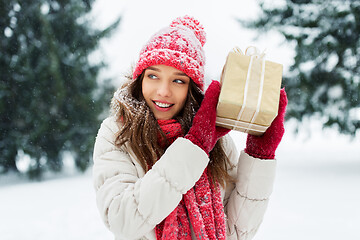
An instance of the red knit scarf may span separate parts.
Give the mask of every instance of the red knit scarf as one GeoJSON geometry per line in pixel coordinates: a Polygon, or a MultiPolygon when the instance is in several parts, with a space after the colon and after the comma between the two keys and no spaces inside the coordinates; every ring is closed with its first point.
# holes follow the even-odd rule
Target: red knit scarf
{"type": "MultiPolygon", "coordinates": [[[[219,184],[216,189],[209,177],[207,167],[200,178],[196,183],[194,187],[184,194],[182,199],[176,208],[161,223],[156,226],[156,232],[157,240],[182,239],[191,240],[191,231],[190,224],[192,225],[196,238],[202,240],[213,239],[213,240],[226,238],[225,225],[225,218],[219,184]]],[[[169,120],[158,120],[158,123],[162,130],[165,134],[170,144],[178,138],[183,135],[180,123],[173,119],[169,120]]]]}

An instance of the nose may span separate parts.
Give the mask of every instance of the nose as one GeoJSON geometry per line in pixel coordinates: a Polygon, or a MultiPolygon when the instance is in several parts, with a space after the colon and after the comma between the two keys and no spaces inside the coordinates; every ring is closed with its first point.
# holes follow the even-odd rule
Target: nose
{"type": "Polygon", "coordinates": [[[169,83],[164,81],[160,84],[159,85],[157,90],[157,94],[160,96],[165,97],[170,97],[171,95],[171,91],[169,83]]]}

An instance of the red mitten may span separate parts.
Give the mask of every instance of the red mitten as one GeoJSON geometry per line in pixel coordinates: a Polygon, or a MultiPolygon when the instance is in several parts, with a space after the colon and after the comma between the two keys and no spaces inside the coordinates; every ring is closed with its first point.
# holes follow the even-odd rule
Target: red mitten
{"type": "Polygon", "coordinates": [[[184,137],[204,150],[208,154],[214,147],[219,138],[227,134],[231,130],[215,126],[216,120],[216,109],[220,92],[221,87],[219,81],[212,81],[206,92],[203,100],[200,107],[193,120],[192,126],[189,131],[184,137]]]}
{"type": "Polygon", "coordinates": [[[280,97],[278,113],[277,117],[273,121],[269,128],[265,132],[262,136],[256,136],[248,134],[247,139],[245,151],[248,154],[254,157],[262,159],[275,159],[275,152],[283,136],[285,130],[284,127],[284,120],[286,108],[288,102],[286,94],[284,87],[280,92],[280,97]]]}

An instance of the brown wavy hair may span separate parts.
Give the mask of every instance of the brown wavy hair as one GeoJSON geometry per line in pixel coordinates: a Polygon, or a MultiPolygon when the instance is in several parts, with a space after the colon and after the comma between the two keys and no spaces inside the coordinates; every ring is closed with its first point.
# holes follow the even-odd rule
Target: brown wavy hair
{"type": "MultiPolygon", "coordinates": [[[[111,104],[113,112],[117,117],[117,122],[119,122],[120,129],[116,136],[115,144],[119,147],[128,142],[144,171],[147,172],[152,165],[160,158],[169,145],[168,141],[165,144],[165,148],[160,146],[158,142],[159,133],[166,142],[165,134],[161,130],[154,115],[146,103],[142,93],[142,87],[143,73],[136,80],[132,80],[130,76],[123,86],[115,93],[111,104]]],[[[232,181],[227,171],[230,164],[229,160],[226,155],[223,148],[222,139],[220,139],[212,150],[209,155],[210,161],[208,166],[209,174],[213,182],[218,181],[223,188],[227,182],[232,181]]],[[[183,131],[186,135],[192,124],[193,117],[199,108],[204,96],[199,87],[190,79],[189,90],[185,104],[182,110],[174,117],[181,125],[183,131]]]]}

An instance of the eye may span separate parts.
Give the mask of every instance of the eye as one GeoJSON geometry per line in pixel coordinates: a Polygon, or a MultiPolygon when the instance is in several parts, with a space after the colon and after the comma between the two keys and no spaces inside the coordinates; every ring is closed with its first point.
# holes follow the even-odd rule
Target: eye
{"type": "Polygon", "coordinates": [[[184,84],[185,82],[183,80],[179,79],[175,79],[173,82],[180,84],[184,84]]]}
{"type": "Polygon", "coordinates": [[[157,76],[153,74],[149,74],[148,77],[148,78],[153,79],[157,79],[157,76]]]}

